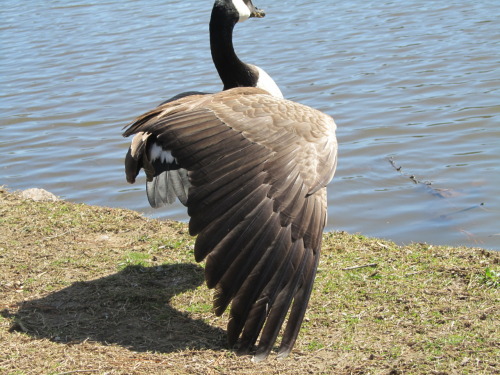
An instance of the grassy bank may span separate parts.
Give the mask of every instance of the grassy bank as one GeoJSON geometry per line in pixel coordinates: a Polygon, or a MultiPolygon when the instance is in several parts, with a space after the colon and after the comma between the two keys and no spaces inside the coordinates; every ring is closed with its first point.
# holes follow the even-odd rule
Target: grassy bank
{"type": "Polygon", "coordinates": [[[397,374],[500,374],[500,286],[500,253],[474,248],[436,247],[424,244],[399,246],[387,241],[342,233],[325,233],[323,253],[310,306],[296,346],[289,359],[278,361],[272,356],[265,363],[255,364],[246,357],[236,357],[226,346],[224,331],[227,317],[216,318],[211,311],[211,292],[203,285],[203,268],[193,261],[193,239],[188,236],[186,225],[176,222],[151,220],[131,211],[60,202],[33,202],[0,188],[0,373],[11,374],[397,374]]]}

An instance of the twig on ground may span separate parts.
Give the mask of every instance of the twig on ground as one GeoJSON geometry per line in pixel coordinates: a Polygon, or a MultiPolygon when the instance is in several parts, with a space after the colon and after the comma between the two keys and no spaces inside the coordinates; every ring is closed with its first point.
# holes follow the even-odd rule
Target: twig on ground
{"type": "Polygon", "coordinates": [[[341,269],[344,270],[350,270],[362,268],[371,267],[376,267],[379,265],[376,263],[369,263],[371,264],[360,265],[348,267],[341,269]]]}

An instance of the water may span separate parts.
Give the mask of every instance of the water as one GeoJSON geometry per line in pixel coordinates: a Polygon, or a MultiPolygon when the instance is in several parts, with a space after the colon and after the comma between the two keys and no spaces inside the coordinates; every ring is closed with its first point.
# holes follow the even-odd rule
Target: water
{"type": "MultiPolygon", "coordinates": [[[[500,18],[496,1],[431,1],[377,2],[285,1],[255,0],[256,5],[267,10],[267,18],[249,20],[235,29],[235,47],[241,58],[264,68],[280,86],[285,96],[331,114],[337,122],[340,151],[338,171],[329,188],[329,218],[327,228],[387,238],[399,243],[422,242],[433,244],[480,246],[500,250],[500,18]]],[[[179,92],[190,90],[217,91],[222,87],[210,58],[207,29],[212,1],[192,2],[47,0],[24,2],[4,0],[0,11],[2,50],[0,58],[0,132],[0,183],[12,189],[42,187],[69,201],[134,209],[151,216],[188,220],[182,205],[156,211],[148,207],[142,178],[137,185],[126,185],[122,162],[129,142],[120,136],[122,127],[138,115],[179,92]]]]}

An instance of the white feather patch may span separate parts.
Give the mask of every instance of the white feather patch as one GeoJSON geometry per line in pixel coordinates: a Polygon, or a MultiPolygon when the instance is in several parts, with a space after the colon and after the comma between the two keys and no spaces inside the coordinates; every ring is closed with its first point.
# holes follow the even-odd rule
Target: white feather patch
{"type": "Polygon", "coordinates": [[[158,159],[163,163],[170,164],[177,160],[173,157],[173,156],[170,150],[165,150],[159,145],[155,143],[154,143],[150,149],[149,155],[150,161],[154,161],[158,159]]]}
{"type": "Polygon", "coordinates": [[[256,86],[257,87],[267,91],[273,96],[279,98],[283,98],[283,95],[281,91],[273,79],[262,69],[257,66],[254,67],[258,70],[259,76],[256,86]]]}
{"type": "Polygon", "coordinates": [[[233,4],[237,11],[239,15],[239,21],[237,22],[242,22],[246,20],[250,17],[251,13],[250,9],[248,7],[243,1],[244,0],[233,0],[233,4]]]}

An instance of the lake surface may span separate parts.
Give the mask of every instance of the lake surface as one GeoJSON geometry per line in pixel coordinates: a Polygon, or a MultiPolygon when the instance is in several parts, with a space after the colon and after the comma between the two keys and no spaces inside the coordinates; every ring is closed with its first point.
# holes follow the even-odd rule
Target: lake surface
{"type": "MultiPolygon", "coordinates": [[[[329,216],[327,229],[381,237],[401,243],[424,242],[431,244],[480,246],[498,250],[500,246],[500,19],[497,0],[440,2],[434,1],[288,1],[254,0],[255,5],[268,11],[265,19],[250,19],[235,28],[235,46],[241,60],[259,65],[273,77],[288,98],[317,108],[332,115],[338,124],[339,166],[329,189],[329,216]]],[[[210,57],[208,27],[212,1],[109,1],[45,0],[23,1],[3,0],[0,12],[0,36],[2,43],[0,62],[0,159],[0,183],[13,190],[41,187],[69,201],[134,209],[154,217],[188,220],[185,210],[179,203],[167,209],[151,210],[145,197],[144,177],[135,185],[126,185],[122,162],[130,141],[121,137],[121,128],[134,118],[177,93],[189,90],[218,91],[222,87],[210,57]]]]}

